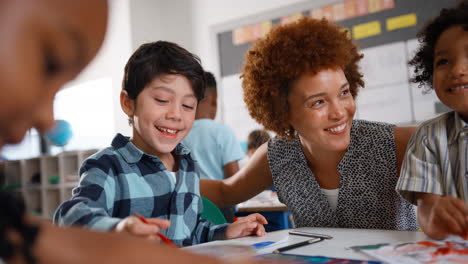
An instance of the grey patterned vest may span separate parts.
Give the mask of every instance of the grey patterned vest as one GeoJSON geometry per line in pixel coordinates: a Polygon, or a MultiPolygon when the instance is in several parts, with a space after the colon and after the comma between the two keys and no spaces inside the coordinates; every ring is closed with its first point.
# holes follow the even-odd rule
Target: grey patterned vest
{"type": "Polygon", "coordinates": [[[322,227],[363,228],[399,230],[418,230],[414,209],[412,205],[400,198],[395,189],[398,178],[393,125],[384,123],[359,120],[354,120],[351,131],[351,142],[345,155],[338,166],[338,171],[341,175],[337,208],[334,212],[329,205],[327,199],[322,193],[313,173],[309,168],[298,137],[293,140],[287,140],[281,137],[273,138],[268,144],[268,160],[274,182],[280,201],[287,205],[292,212],[297,226],[322,227]]]}

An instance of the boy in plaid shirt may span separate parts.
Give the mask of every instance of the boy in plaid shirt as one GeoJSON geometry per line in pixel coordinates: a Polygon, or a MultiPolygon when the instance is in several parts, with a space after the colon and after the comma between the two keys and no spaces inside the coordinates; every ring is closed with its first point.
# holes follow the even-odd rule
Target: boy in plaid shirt
{"type": "Polygon", "coordinates": [[[186,246],[218,239],[229,239],[254,234],[261,236],[265,233],[263,225],[267,220],[259,214],[252,214],[230,225],[215,225],[208,221],[200,219],[202,204],[199,191],[199,177],[196,164],[190,154],[190,150],[180,143],[192,127],[198,102],[203,99],[205,85],[204,72],[197,57],[174,43],[159,41],[142,45],[130,58],[126,66],[120,99],[121,105],[133,129],[133,136],[129,138],[117,134],[109,147],[95,154],[85,161],[80,169],[81,180],[78,187],[73,190],[73,197],[58,208],[54,216],[54,221],[61,225],[83,225],[95,230],[126,232],[151,239],[158,239],[156,232],[162,232],[178,245],[186,246]],[[148,225],[133,215],[136,211],[148,219],[148,225]]]}

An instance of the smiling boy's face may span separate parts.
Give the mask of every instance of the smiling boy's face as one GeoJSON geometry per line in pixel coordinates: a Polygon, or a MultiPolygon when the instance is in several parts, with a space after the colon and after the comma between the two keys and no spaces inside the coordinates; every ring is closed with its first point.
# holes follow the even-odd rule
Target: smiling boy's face
{"type": "Polygon", "coordinates": [[[35,127],[40,131],[45,131],[53,125],[53,99],[58,90],[67,82],[74,78],[95,55],[103,40],[107,19],[107,0],[102,0],[24,0],[20,1],[0,1],[0,34],[1,38],[0,57],[0,148],[5,144],[19,143],[30,128],[35,127]]]}
{"type": "Polygon", "coordinates": [[[122,100],[122,108],[127,115],[133,118],[133,134],[132,141],[138,148],[147,153],[157,156],[161,159],[167,157],[189,132],[193,125],[197,106],[197,99],[195,95],[190,82],[185,76],[176,74],[166,75],[155,77],[152,82],[147,85],[137,97],[136,100],[132,100],[127,97],[122,100]]]}
{"type": "Polygon", "coordinates": [[[437,95],[441,102],[458,112],[465,121],[468,121],[468,32],[462,25],[456,25],[448,28],[442,33],[436,43],[434,52],[433,75],[433,86],[437,95]]]}

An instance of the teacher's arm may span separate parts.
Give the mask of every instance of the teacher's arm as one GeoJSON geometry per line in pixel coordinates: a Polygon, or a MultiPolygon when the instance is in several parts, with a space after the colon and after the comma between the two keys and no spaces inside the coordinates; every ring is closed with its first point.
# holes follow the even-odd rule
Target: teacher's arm
{"type": "Polygon", "coordinates": [[[239,171],[239,169],[238,160],[234,160],[236,161],[233,161],[224,165],[224,178],[228,178],[232,176],[239,171]]]}
{"type": "Polygon", "coordinates": [[[398,176],[399,176],[404,157],[408,142],[416,129],[416,127],[394,127],[394,134],[396,149],[396,154],[397,166],[398,176]]]}
{"type": "Polygon", "coordinates": [[[269,187],[273,184],[272,177],[267,158],[267,142],[260,147],[256,151],[249,161],[248,164],[235,174],[227,179],[222,180],[201,180],[200,185],[200,192],[202,196],[207,198],[220,207],[231,206],[249,199],[269,187]]]}

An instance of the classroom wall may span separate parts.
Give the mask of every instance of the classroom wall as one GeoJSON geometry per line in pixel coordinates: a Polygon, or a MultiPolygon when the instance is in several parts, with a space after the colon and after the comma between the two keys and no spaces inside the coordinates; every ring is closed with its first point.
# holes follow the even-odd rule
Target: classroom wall
{"type": "MultiPolygon", "coordinates": [[[[109,1],[110,5],[108,28],[104,43],[95,59],[91,63],[75,80],[66,86],[71,87],[89,81],[104,78],[110,78],[112,82],[112,94],[108,95],[112,97],[113,103],[113,116],[107,117],[114,120],[114,126],[112,130],[129,134],[131,130],[128,124],[126,117],[122,112],[120,107],[119,96],[121,88],[121,82],[123,74],[123,68],[132,51],[131,38],[130,9],[130,0],[113,0],[109,1]]],[[[82,107],[86,107],[85,101],[82,107]]]]}
{"type": "Polygon", "coordinates": [[[161,0],[140,0],[136,1],[130,1],[130,24],[132,31],[132,49],[134,50],[144,43],[160,40],[164,40],[177,43],[187,49],[192,51],[193,36],[192,27],[192,4],[197,1],[185,0],[175,0],[171,1],[161,0]]]}
{"type": "MultiPolygon", "coordinates": [[[[124,65],[131,54],[139,45],[148,41],[165,40],[176,42],[199,56],[205,69],[212,71],[216,76],[221,87],[218,119],[229,124],[229,120],[236,120],[231,115],[237,115],[244,123],[252,120],[245,120],[243,113],[238,112],[227,114],[223,112],[230,112],[224,105],[223,99],[231,97],[222,88],[226,85],[220,75],[216,34],[220,32],[220,27],[234,23],[238,25],[243,23],[247,25],[262,20],[264,15],[272,16],[286,10],[293,12],[295,7],[307,5],[320,6],[333,3],[340,0],[258,0],[254,1],[248,0],[174,0],[170,1],[160,0],[111,0],[110,4],[111,8],[108,32],[103,46],[97,57],[85,71],[74,81],[68,85],[70,86],[101,78],[110,78],[112,82],[112,89],[113,115],[108,117],[114,121],[113,131],[127,135],[131,135],[131,129],[120,107],[119,96],[124,65]]],[[[234,76],[232,82],[241,89],[238,77],[234,76]]],[[[243,133],[238,133],[239,139],[243,140],[243,133]]],[[[405,45],[414,46],[414,41],[405,45]]],[[[363,51],[372,53],[372,49],[363,51]]],[[[239,105],[243,101],[239,99],[239,105]]],[[[374,73],[368,76],[373,77],[374,73]]]]}

